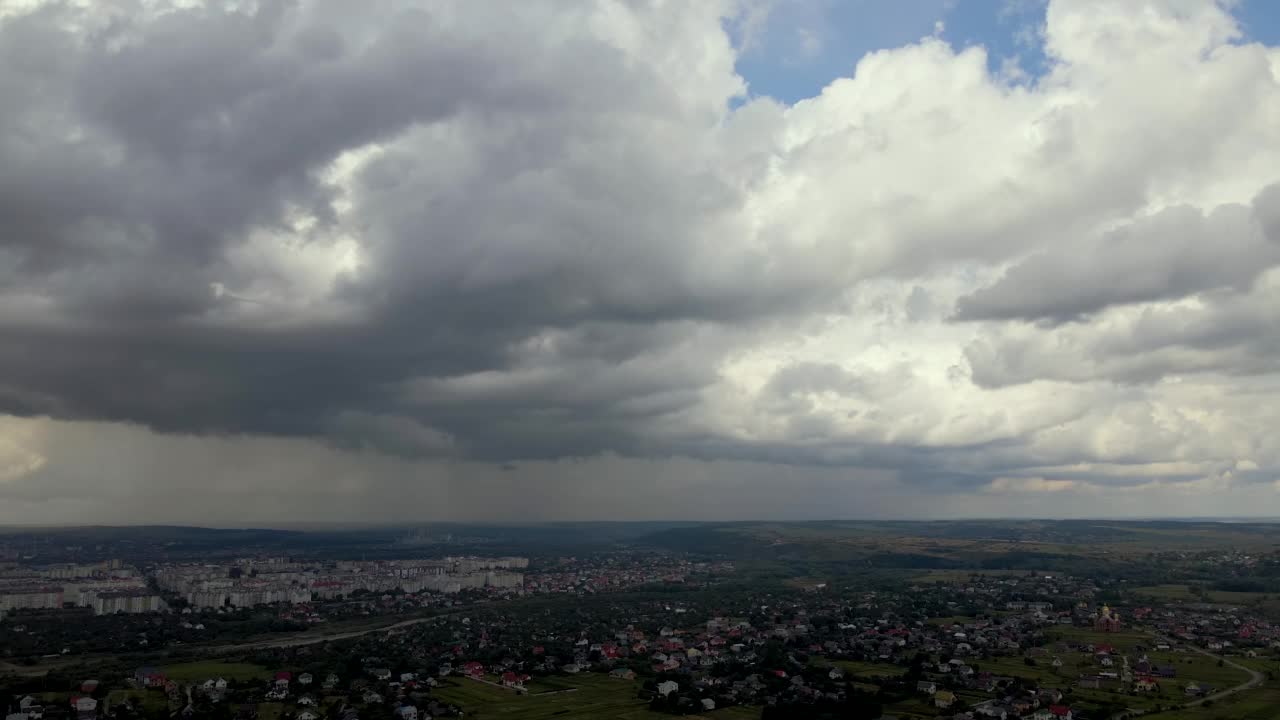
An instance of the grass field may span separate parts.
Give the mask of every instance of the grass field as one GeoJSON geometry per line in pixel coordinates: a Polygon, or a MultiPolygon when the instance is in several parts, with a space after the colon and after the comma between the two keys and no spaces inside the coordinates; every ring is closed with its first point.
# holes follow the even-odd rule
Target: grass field
{"type": "Polygon", "coordinates": [[[927,697],[914,697],[903,701],[891,704],[885,707],[885,712],[900,718],[928,718],[935,717],[946,712],[936,708],[927,697]]]}
{"type": "Polygon", "coordinates": [[[1056,675],[1049,659],[1038,659],[1036,666],[1028,666],[1021,657],[1003,657],[983,659],[975,662],[981,670],[998,675],[1031,679],[1049,687],[1063,687],[1071,684],[1080,673],[1076,665],[1077,656],[1069,655],[1061,655],[1064,665],[1056,675]]]}
{"type": "MultiPolygon", "coordinates": [[[[1146,716],[1155,720],[1271,720],[1280,716],[1280,679],[1268,679],[1258,688],[1215,701],[1212,705],[1164,712],[1146,716]]],[[[1264,673],[1273,672],[1275,678],[1280,678],[1280,663],[1270,659],[1260,659],[1234,658],[1236,662],[1264,673]]]]}
{"type": "Polygon", "coordinates": [[[1151,636],[1145,633],[1132,631],[1109,633],[1095,631],[1091,629],[1071,626],[1059,626],[1051,630],[1047,634],[1067,642],[1098,645],[1110,645],[1122,651],[1131,651],[1135,646],[1151,647],[1155,642],[1151,636]]]}
{"type": "Polygon", "coordinates": [[[168,702],[164,693],[157,690],[150,691],[133,689],[132,690],[118,689],[110,692],[107,698],[107,707],[112,707],[127,700],[132,701],[134,705],[142,708],[144,715],[166,714],[168,710],[168,702]]]}
{"type": "Polygon", "coordinates": [[[1226,665],[1218,668],[1216,660],[1202,655],[1186,653],[1151,653],[1149,656],[1154,663],[1171,665],[1178,669],[1178,684],[1183,685],[1190,681],[1211,685],[1218,689],[1225,689],[1242,683],[1249,679],[1247,674],[1233,667],[1226,665]]]}
{"type": "MultiPolygon", "coordinates": [[[[1113,682],[1099,690],[1072,688],[1072,704],[1085,711],[1118,704],[1151,714],[1157,706],[1167,708],[1180,706],[1188,701],[1183,689],[1190,682],[1211,686],[1216,690],[1225,690],[1248,680],[1246,673],[1229,665],[1218,666],[1218,659],[1193,652],[1153,651],[1154,640],[1147,634],[1136,632],[1100,633],[1084,628],[1064,627],[1054,631],[1064,642],[1097,645],[1107,644],[1132,657],[1137,654],[1135,648],[1140,647],[1154,665],[1171,665],[1177,670],[1177,677],[1160,680],[1160,689],[1156,692],[1133,695],[1116,693],[1120,683],[1113,682]]],[[[977,662],[980,669],[998,674],[1026,678],[1045,686],[1065,688],[1072,686],[1080,675],[1109,669],[1121,673],[1122,662],[1106,669],[1095,663],[1092,653],[1068,651],[1052,652],[1029,667],[1021,657],[988,658],[977,662]],[[1055,673],[1050,663],[1053,656],[1062,660],[1063,666],[1055,673]]],[[[1164,712],[1146,716],[1166,720],[1188,720],[1204,718],[1211,720],[1280,718],[1280,712],[1268,704],[1280,689],[1264,688],[1240,694],[1206,707],[1164,712]]],[[[1261,670],[1269,669],[1275,662],[1265,659],[1243,660],[1243,663],[1261,670]]]]}
{"type": "MultiPolygon", "coordinates": [[[[1211,685],[1221,690],[1244,682],[1248,679],[1247,674],[1228,665],[1219,667],[1215,658],[1191,652],[1155,651],[1151,649],[1154,643],[1153,639],[1141,633],[1099,633],[1079,628],[1063,628],[1063,640],[1096,644],[1108,644],[1123,652],[1132,654],[1136,646],[1147,648],[1145,653],[1153,665],[1171,665],[1177,669],[1177,677],[1163,682],[1169,685],[1185,686],[1189,681],[1211,685]]],[[[1075,664],[1081,656],[1071,653],[1062,656],[1064,664],[1063,674],[1076,671],[1075,664]]],[[[1113,670],[1119,671],[1119,664],[1113,670]]]]}
{"type": "MultiPolygon", "coordinates": [[[[930,569],[919,571],[911,578],[918,582],[932,582],[936,583],[951,582],[965,582],[975,575],[985,577],[1008,577],[1012,576],[1025,577],[1029,571],[1022,570],[955,569],[930,569]]],[[[1030,571],[1032,574],[1045,575],[1058,574],[1052,571],[1030,571]]]]}
{"type": "Polygon", "coordinates": [[[1275,720],[1280,714],[1280,688],[1267,687],[1257,689],[1222,699],[1209,706],[1172,710],[1143,716],[1151,720],[1275,720]]]}
{"type": "Polygon", "coordinates": [[[258,720],[278,720],[283,712],[284,706],[282,703],[274,702],[268,703],[260,703],[258,706],[258,720]]]}
{"type": "Polygon", "coordinates": [[[1158,601],[1173,602],[1203,602],[1250,607],[1274,614],[1280,609],[1280,596],[1274,593],[1221,591],[1217,590],[1206,590],[1202,593],[1196,592],[1196,588],[1183,584],[1166,584],[1133,588],[1136,595],[1149,597],[1158,601]]]}
{"type": "Polygon", "coordinates": [[[810,576],[802,576],[800,577],[794,577],[784,580],[784,584],[788,586],[800,589],[811,590],[822,584],[827,584],[828,579],[810,576]]]}
{"type": "Polygon", "coordinates": [[[850,676],[867,679],[881,677],[896,677],[905,673],[906,669],[900,666],[888,664],[847,660],[834,660],[830,663],[843,668],[850,676]]]}
{"type": "Polygon", "coordinates": [[[223,678],[227,680],[264,680],[272,677],[272,672],[261,666],[243,663],[212,661],[202,661],[165,666],[160,669],[168,678],[180,683],[200,682],[207,679],[223,678]]]}
{"type": "MultiPolygon", "coordinates": [[[[637,697],[638,684],[597,674],[587,674],[566,678],[554,678],[552,682],[541,681],[537,686],[566,686],[568,690],[520,695],[506,689],[463,678],[453,678],[431,693],[444,701],[461,706],[467,717],[502,718],[513,720],[541,720],[553,718],[567,720],[584,720],[588,718],[617,718],[621,720],[655,720],[669,716],[649,711],[647,702],[637,697]]],[[[759,708],[734,707],[686,717],[710,720],[759,720],[759,708]]]]}
{"type": "MultiPolygon", "coordinates": [[[[1100,689],[1088,689],[1073,687],[1081,673],[1104,669],[1091,663],[1082,667],[1079,663],[1092,657],[1082,653],[1068,653],[1059,655],[1065,664],[1056,675],[1048,662],[1037,662],[1037,666],[1026,666],[1020,658],[989,658],[978,662],[982,670],[1004,675],[1029,679],[1044,687],[1070,688],[1072,704],[1083,710],[1090,710],[1099,706],[1121,703],[1130,708],[1151,712],[1157,705],[1168,707],[1185,702],[1184,687],[1190,677],[1163,680],[1159,692],[1130,695],[1115,692],[1121,686],[1117,680],[1100,689]]],[[[1209,670],[1196,674],[1205,676],[1204,682],[1223,676],[1222,671],[1232,668],[1218,668],[1209,660],[1209,670]]],[[[1179,668],[1180,677],[1186,670],[1205,667],[1201,665],[1186,665],[1179,668]]],[[[1220,688],[1230,686],[1224,683],[1211,683],[1220,688]]],[[[1242,676],[1231,685],[1244,681],[1242,676]]],[[[1233,671],[1236,676],[1240,676],[1239,671],[1233,671]]]]}

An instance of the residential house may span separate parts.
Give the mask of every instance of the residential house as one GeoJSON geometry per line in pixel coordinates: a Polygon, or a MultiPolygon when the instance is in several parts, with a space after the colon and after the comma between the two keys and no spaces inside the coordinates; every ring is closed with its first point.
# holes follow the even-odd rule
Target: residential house
{"type": "Polygon", "coordinates": [[[87,696],[72,697],[72,704],[78,718],[82,720],[96,717],[98,703],[96,699],[87,696]]]}
{"type": "Polygon", "coordinates": [[[144,688],[163,687],[167,680],[166,676],[155,668],[145,667],[137,669],[134,676],[135,683],[144,688]]]}
{"type": "Polygon", "coordinates": [[[992,702],[993,703],[985,703],[974,707],[974,714],[984,718],[990,718],[994,720],[1008,720],[1009,714],[1008,710],[992,702]]]}
{"type": "Polygon", "coordinates": [[[523,689],[525,682],[530,679],[529,675],[517,673],[512,671],[507,671],[502,674],[500,678],[501,684],[505,686],[519,689],[523,689]]]}

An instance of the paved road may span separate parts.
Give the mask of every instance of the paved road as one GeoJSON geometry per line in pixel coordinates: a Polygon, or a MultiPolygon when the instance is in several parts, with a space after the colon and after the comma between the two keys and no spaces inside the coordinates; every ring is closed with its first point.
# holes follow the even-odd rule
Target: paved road
{"type": "Polygon", "coordinates": [[[352,638],[375,633],[383,633],[432,621],[441,618],[461,614],[461,611],[456,611],[407,620],[388,625],[379,626],[358,630],[285,638],[198,648],[201,652],[222,653],[242,651],[246,649],[277,648],[296,647],[352,638]]]}
{"type": "Polygon", "coordinates": [[[1188,703],[1189,706],[1197,706],[1211,700],[1217,700],[1256,687],[1264,681],[1264,677],[1262,673],[1242,665],[1228,658],[1220,656],[1197,647],[1191,646],[1191,650],[1205,656],[1222,660],[1225,665],[1244,671],[1250,675],[1250,679],[1242,684],[1210,695],[1188,703]]]}
{"type": "MultiPolygon", "coordinates": [[[[208,646],[192,645],[178,648],[193,650],[201,654],[222,654],[242,651],[248,649],[297,647],[356,637],[376,633],[383,633],[431,621],[435,619],[464,614],[462,609],[357,630],[310,634],[258,641],[208,646]]],[[[70,656],[28,667],[0,661],[0,676],[11,675],[22,677],[40,677],[55,669],[79,663],[107,662],[116,660],[118,656],[103,654],[95,656],[70,656]]]]}
{"type": "MultiPolygon", "coordinates": [[[[1258,686],[1264,681],[1264,674],[1235,662],[1230,659],[1213,653],[1195,646],[1186,646],[1192,651],[1211,658],[1222,660],[1224,664],[1247,673],[1251,678],[1244,683],[1183,704],[1187,707],[1199,706],[1211,700],[1215,701],[1258,686]]],[[[1145,714],[1139,711],[1127,710],[1111,716],[1110,720],[1123,720],[1145,714]]]]}
{"type": "MultiPolygon", "coordinates": [[[[444,612],[438,612],[431,615],[353,631],[340,631],[323,634],[306,634],[302,636],[211,646],[190,646],[190,648],[207,653],[221,653],[234,652],[246,649],[297,647],[385,632],[433,621],[437,619],[470,614],[489,606],[489,603],[480,603],[444,612]]],[[[517,604],[537,603],[541,599],[521,598],[503,602],[503,607],[510,608],[517,604]]]]}

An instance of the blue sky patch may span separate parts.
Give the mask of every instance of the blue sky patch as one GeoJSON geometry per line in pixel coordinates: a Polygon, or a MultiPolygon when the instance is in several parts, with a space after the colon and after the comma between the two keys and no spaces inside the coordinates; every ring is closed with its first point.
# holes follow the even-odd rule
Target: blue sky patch
{"type": "MultiPolygon", "coordinates": [[[[746,31],[740,23],[733,32],[743,51],[736,69],[748,81],[751,95],[767,95],[788,103],[815,96],[835,78],[852,76],[858,61],[867,53],[906,45],[936,34],[958,49],[979,45],[987,48],[990,70],[1000,72],[1007,62],[1015,62],[1028,82],[1043,75],[1048,69],[1040,35],[1045,19],[1048,0],[778,0],[765,21],[746,31]]],[[[1241,0],[1233,9],[1244,31],[1244,41],[1280,42],[1280,3],[1267,0],[1241,0]]]]}

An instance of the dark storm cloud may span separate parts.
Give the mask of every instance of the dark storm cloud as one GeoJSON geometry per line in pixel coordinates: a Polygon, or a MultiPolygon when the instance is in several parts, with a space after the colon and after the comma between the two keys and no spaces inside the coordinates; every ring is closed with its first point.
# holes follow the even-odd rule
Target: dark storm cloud
{"type": "Polygon", "coordinates": [[[1053,327],[1038,327],[1030,333],[993,332],[969,344],[964,351],[974,382],[983,387],[996,388],[1043,380],[1078,382],[1105,381],[1133,384],[1150,384],[1171,376],[1195,374],[1222,374],[1230,376],[1264,376],[1276,372],[1275,357],[1280,350],[1280,315],[1273,310],[1280,301],[1280,288],[1267,286],[1245,293],[1221,291],[1202,294],[1194,305],[1150,306],[1132,315],[1116,318],[1101,328],[1079,323],[1053,327]]]}
{"type": "Polygon", "coordinates": [[[20,267],[0,289],[44,302],[5,317],[0,355],[0,412],[136,422],[164,431],[307,434],[402,453],[455,451],[490,456],[540,457],[642,448],[644,423],[692,404],[711,375],[717,344],[687,348],[700,323],[751,318],[807,290],[794,283],[745,289],[737,275],[707,276],[704,235],[741,201],[738,191],[684,153],[702,152],[669,125],[682,114],[706,112],[703,98],[681,99],[652,67],[631,62],[620,49],[582,32],[560,40],[518,30],[548,22],[548,4],[529,3],[499,20],[487,9],[350,13],[341,4],[268,2],[252,13],[214,5],[147,15],[139,5],[97,15],[54,4],[0,25],[0,92],[16,101],[0,117],[0,246],[20,267]],[[298,213],[318,220],[302,243],[320,243],[336,221],[336,189],[320,172],[345,151],[396,139],[353,180],[353,230],[363,251],[361,273],[337,277],[332,297],[345,307],[342,321],[285,309],[286,327],[226,319],[229,305],[257,302],[250,286],[271,270],[227,262],[253,229],[284,229],[298,213]],[[653,142],[669,142],[670,153],[652,153],[653,142]]]}
{"type": "MultiPolygon", "coordinates": [[[[1213,375],[1229,404],[1274,369],[1280,185],[1266,189],[1249,205],[1220,205],[1274,181],[1266,112],[1274,79],[1255,51],[1229,44],[1206,53],[1202,31],[1225,18],[1168,22],[1124,42],[1187,54],[1140,63],[1093,57],[1089,18],[1059,7],[1061,59],[1052,82],[1014,89],[990,74],[980,50],[955,51],[939,37],[869,56],[815,99],[788,106],[748,94],[723,27],[738,4],[625,2],[354,3],[343,0],[172,5],[164,0],[108,3],[51,3],[0,18],[0,412],[35,439],[0,445],[0,482],[31,500],[76,498],[77,476],[111,442],[139,443],[162,460],[111,472],[107,484],[150,473],[155,485],[191,464],[210,467],[187,485],[230,483],[240,450],[253,447],[254,467],[229,488],[272,484],[275,457],[299,453],[288,487],[330,487],[330,510],[342,514],[367,480],[374,515],[423,469],[444,488],[501,472],[500,489],[532,477],[575,497],[611,493],[590,483],[620,467],[618,485],[657,473],[646,512],[665,512],[683,474],[722,474],[695,487],[733,490],[739,472],[760,484],[740,491],[766,509],[786,499],[786,473],[811,473],[818,488],[856,478],[898,483],[918,499],[937,487],[957,497],[1012,477],[1011,490],[1060,491],[1062,483],[1031,482],[1038,467],[1196,458],[1215,470],[1239,459],[1268,470],[1278,465],[1263,443],[1215,422],[1240,411],[1236,404],[1168,431],[1150,419],[1183,400],[1153,382],[1178,371],[1213,375]],[[1166,96],[1172,77],[1199,91],[1166,96]],[[568,486],[552,478],[590,462],[568,486]]],[[[1117,5],[1114,28],[1146,27],[1150,18],[1117,5]]],[[[262,495],[295,506],[283,480],[262,495]]],[[[1107,482],[1085,469],[1061,482],[1107,482]]]]}
{"type": "Polygon", "coordinates": [[[1095,241],[1061,245],[1030,257],[1010,268],[999,281],[958,300],[956,320],[1022,319],[1061,323],[1081,318],[1114,305],[1180,298],[1202,291],[1223,288],[1246,290],[1259,274],[1280,262],[1280,237],[1275,218],[1280,209],[1280,186],[1272,186],[1260,193],[1251,207],[1224,205],[1207,215],[1191,207],[1174,207],[1104,235],[1095,241]]]}

